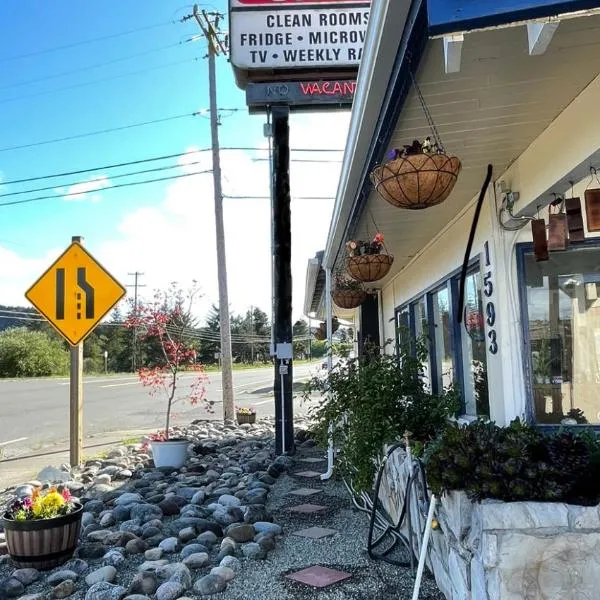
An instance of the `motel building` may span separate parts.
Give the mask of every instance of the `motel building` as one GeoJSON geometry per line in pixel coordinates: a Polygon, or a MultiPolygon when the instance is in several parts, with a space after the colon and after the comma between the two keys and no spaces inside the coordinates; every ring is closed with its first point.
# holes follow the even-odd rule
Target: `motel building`
{"type": "MultiPolygon", "coordinates": [[[[429,355],[423,368],[433,393],[455,382],[462,394],[462,421],[485,417],[505,426],[517,416],[548,429],[564,424],[600,426],[600,1],[568,0],[519,0],[512,2],[449,0],[373,0],[339,184],[328,237],[315,245],[316,255],[307,262],[305,315],[327,320],[329,306],[334,317],[355,324],[359,355],[367,340],[385,347],[385,352],[395,353],[404,331],[428,337],[429,355]],[[337,272],[346,272],[349,240],[372,241],[376,233],[384,234],[384,265],[374,265],[381,278],[363,284],[368,296],[357,308],[344,308],[330,302],[337,272]],[[392,151],[428,138],[440,140],[447,156],[444,163],[409,164],[410,177],[399,178],[392,151]],[[478,204],[480,209],[468,260],[461,323],[458,319],[461,272],[478,204]],[[492,180],[478,203],[489,164],[493,169],[492,180]],[[413,210],[396,205],[421,203],[426,207],[413,210]],[[435,203],[449,187],[453,190],[443,202],[435,203]],[[461,169],[452,188],[457,158],[461,169]]],[[[496,502],[480,506],[479,541],[464,549],[469,527],[433,537],[431,561],[437,582],[447,598],[600,598],[600,571],[597,562],[600,534],[598,507],[582,508],[579,522],[563,504],[517,503],[504,513],[496,502]]]]}

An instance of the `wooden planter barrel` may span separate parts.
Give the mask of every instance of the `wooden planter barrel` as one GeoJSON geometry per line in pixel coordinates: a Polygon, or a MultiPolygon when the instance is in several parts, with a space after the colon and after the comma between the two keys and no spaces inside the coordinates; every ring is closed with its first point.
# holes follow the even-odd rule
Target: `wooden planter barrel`
{"type": "Polygon", "coordinates": [[[396,207],[415,210],[427,208],[441,203],[447,199],[455,184],[462,165],[458,158],[444,154],[415,154],[393,160],[374,169],[370,177],[379,195],[388,202],[396,207]]]}
{"type": "Polygon", "coordinates": [[[34,568],[38,570],[50,570],[64,563],[71,558],[77,545],[80,531],[83,508],[80,504],[71,514],[51,519],[15,521],[4,515],[3,522],[8,550],[12,562],[19,568],[34,568]]]}
{"type": "Polygon", "coordinates": [[[332,295],[334,303],[339,307],[343,309],[353,309],[358,307],[366,300],[367,294],[364,290],[335,290],[332,295]]]}
{"type": "Polygon", "coordinates": [[[252,414],[245,414],[237,413],[236,415],[238,423],[239,424],[254,424],[256,421],[256,413],[252,414]]]}
{"type": "Polygon", "coordinates": [[[373,254],[371,255],[352,256],[347,259],[347,270],[351,277],[358,281],[365,282],[371,282],[379,280],[387,275],[393,263],[394,257],[388,254],[373,254]]]}

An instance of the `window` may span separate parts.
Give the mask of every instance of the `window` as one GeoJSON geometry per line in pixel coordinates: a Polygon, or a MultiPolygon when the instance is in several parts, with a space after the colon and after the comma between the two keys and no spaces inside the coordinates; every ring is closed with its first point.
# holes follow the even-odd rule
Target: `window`
{"type": "Polygon", "coordinates": [[[458,324],[455,317],[458,300],[459,276],[456,272],[447,277],[442,285],[438,284],[431,291],[421,294],[410,303],[401,307],[397,313],[397,326],[403,330],[403,338],[398,337],[398,344],[410,342],[411,337],[427,338],[429,353],[423,364],[423,373],[428,388],[436,394],[453,385],[463,396],[463,414],[471,416],[490,416],[487,376],[487,347],[485,334],[481,276],[478,265],[471,265],[465,284],[465,306],[462,324],[458,324]]]}
{"type": "Polygon", "coordinates": [[[433,376],[436,378],[438,391],[448,388],[454,381],[454,366],[452,340],[452,324],[450,320],[450,292],[447,286],[432,294],[433,308],[433,321],[435,333],[433,344],[435,357],[436,371],[433,376]]]}
{"type": "Polygon", "coordinates": [[[397,325],[396,329],[397,341],[397,346],[400,348],[406,348],[410,342],[410,317],[409,308],[406,307],[397,313],[397,325]]]}
{"type": "Polygon", "coordinates": [[[465,282],[465,293],[463,323],[463,331],[461,331],[461,345],[463,384],[464,412],[469,415],[490,416],[487,374],[486,339],[481,288],[481,275],[478,271],[468,275],[465,282]]]}
{"type": "MultiPolygon", "coordinates": [[[[426,297],[423,297],[411,306],[414,323],[415,338],[422,340],[425,338],[425,343],[428,349],[431,346],[429,338],[429,324],[427,312],[426,297]]],[[[430,357],[428,352],[427,358],[422,364],[422,374],[426,389],[431,390],[431,372],[430,357]]]]}
{"type": "Polygon", "coordinates": [[[542,424],[558,424],[565,419],[573,419],[579,423],[600,424],[600,247],[593,246],[552,253],[548,261],[536,262],[532,252],[525,252],[523,259],[524,281],[524,291],[526,303],[526,330],[533,410],[536,421],[542,424]]]}

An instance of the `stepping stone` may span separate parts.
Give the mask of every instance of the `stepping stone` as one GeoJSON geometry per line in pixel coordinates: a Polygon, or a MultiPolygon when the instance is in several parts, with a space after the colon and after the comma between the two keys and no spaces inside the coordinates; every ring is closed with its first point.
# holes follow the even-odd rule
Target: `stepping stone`
{"type": "Polygon", "coordinates": [[[308,458],[303,458],[299,459],[300,462],[311,463],[318,463],[323,462],[327,459],[323,458],[307,457],[308,458]]]}
{"type": "Polygon", "coordinates": [[[318,477],[322,474],[320,473],[315,471],[307,470],[308,471],[303,471],[294,473],[294,475],[307,478],[313,478],[318,477]]]}
{"type": "Polygon", "coordinates": [[[328,507],[325,506],[308,503],[307,504],[303,504],[293,507],[289,509],[290,511],[302,514],[313,514],[324,510],[328,507]]]}
{"type": "Polygon", "coordinates": [[[286,578],[317,588],[324,588],[339,582],[351,578],[352,574],[341,571],[319,566],[313,566],[292,574],[286,575],[286,578]]]}
{"type": "Polygon", "coordinates": [[[299,488],[288,493],[295,495],[305,497],[320,493],[321,493],[322,490],[318,489],[306,488],[299,488]]]}
{"type": "Polygon", "coordinates": [[[338,533],[337,530],[325,528],[316,526],[294,532],[292,535],[303,537],[310,539],[320,539],[334,535],[338,533]]]}

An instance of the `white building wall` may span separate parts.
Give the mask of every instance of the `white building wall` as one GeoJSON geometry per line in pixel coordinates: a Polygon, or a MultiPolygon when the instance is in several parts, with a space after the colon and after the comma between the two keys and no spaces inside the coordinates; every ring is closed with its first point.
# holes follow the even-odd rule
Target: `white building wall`
{"type": "MultiPolygon", "coordinates": [[[[482,273],[491,272],[494,291],[491,297],[485,300],[494,302],[496,314],[496,339],[499,347],[496,355],[487,352],[488,378],[491,418],[500,424],[506,424],[516,417],[525,417],[526,399],[521,314],[516,256],[516,244],[523,242],[531,242],[532,238],[529,222],[516,232],[503,230],[498,223],[497,214],[501,199],[491,184],[480,215],[472,251],[471,259],[479,255],[482,273]],[[489,245],[490,266],[485,265],[484,246],[487,241],[489,245]]],[[[383,330],[385,339],[395,339],[395,309],[418,296],[457,269],[461,267],[475,208],[476,198],[414,258],[406,267],[386,284],[382,291],[383,330]]],[[[584,191],[590,184],[590,176],[575,184],[571,193],[582,198],[583,215],[585,224],[584,191]]],[[[542,209],[539,216],[548,219],[548,209],[542,209]]],[[[394,347],[391,343],[385,351],[394,352],[394,347]]],[[[502,180],[504,175],[495,177],[496,182],[502,180]]],[[[600,236],[586,232],[587,237],[600,236]]]]}

